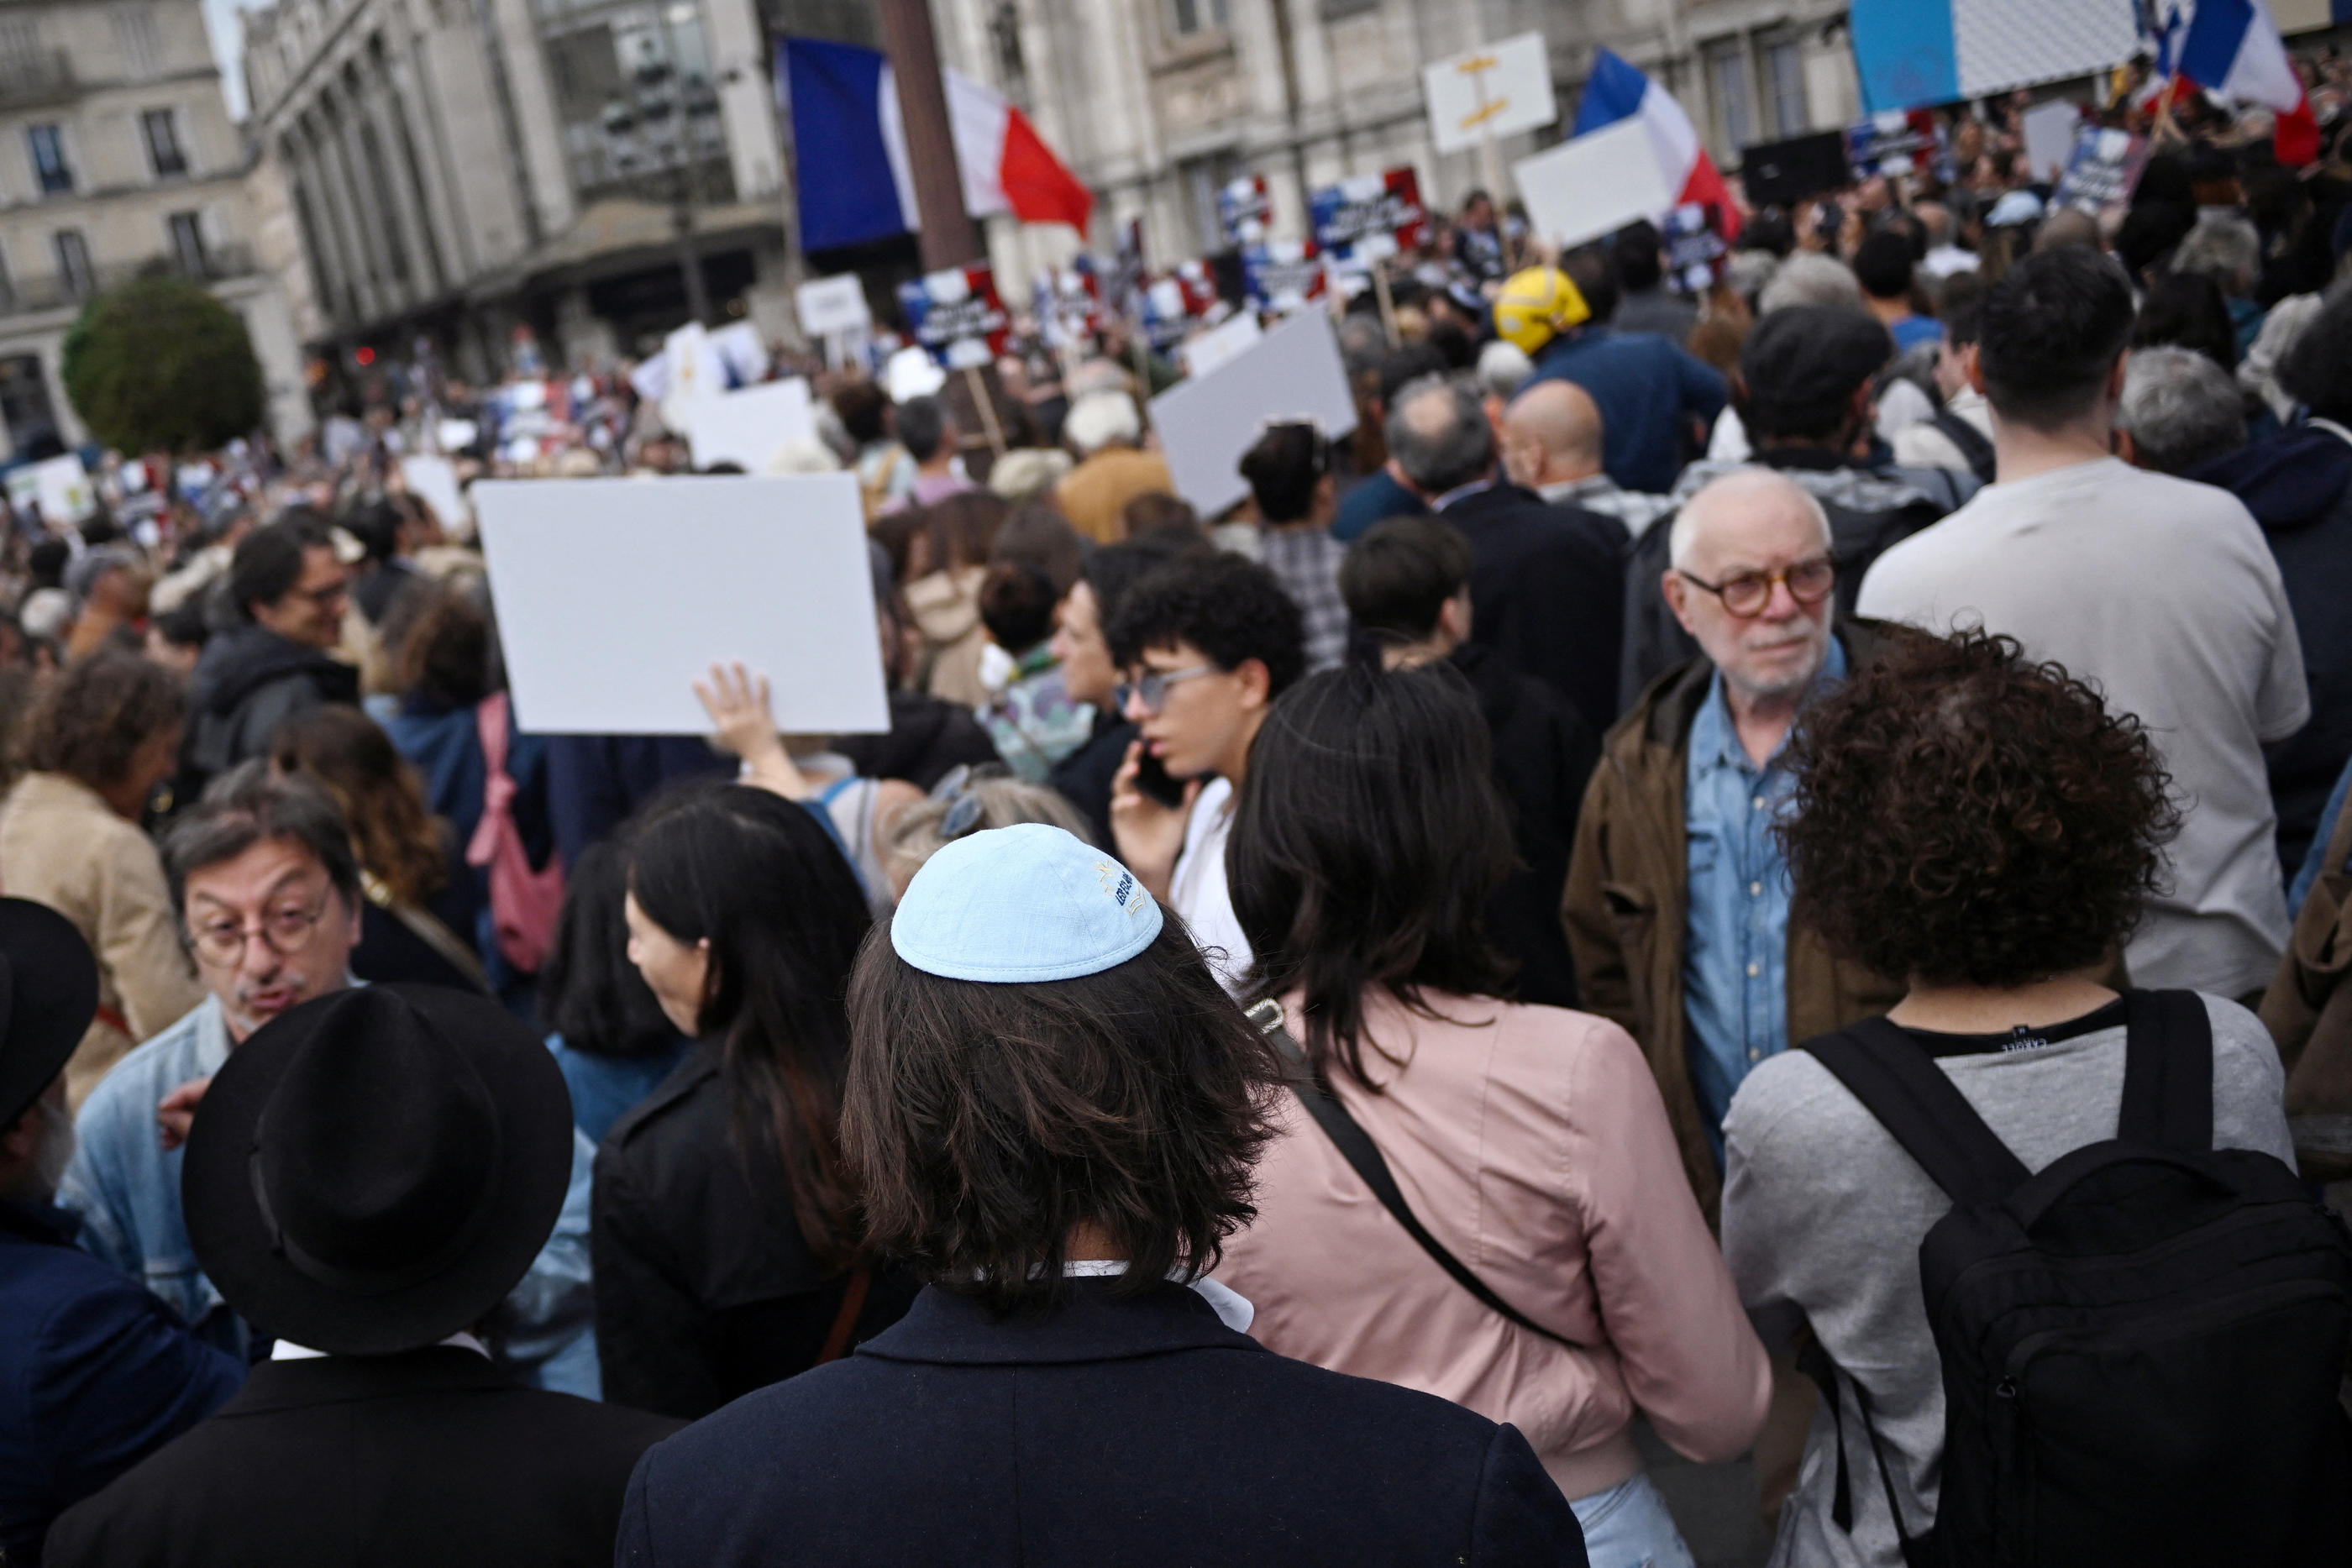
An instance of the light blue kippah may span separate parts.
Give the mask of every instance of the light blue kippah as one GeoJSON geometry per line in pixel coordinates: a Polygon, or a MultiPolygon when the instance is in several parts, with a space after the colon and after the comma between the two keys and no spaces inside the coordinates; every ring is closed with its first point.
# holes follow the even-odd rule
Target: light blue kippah
{"type": "Polygon", "coordinates": [[[992,983],[1023,983],[1067,979],[1101,972],[1140,954],[1162,929],[1161,909],[1131,872],[1108,853],[1095,850],[1060,827],[1025,823],[971,834],[943,846],[914,876],[890,923],[890,939],[897,955],[915,967],[944,977],[992,983]]]}

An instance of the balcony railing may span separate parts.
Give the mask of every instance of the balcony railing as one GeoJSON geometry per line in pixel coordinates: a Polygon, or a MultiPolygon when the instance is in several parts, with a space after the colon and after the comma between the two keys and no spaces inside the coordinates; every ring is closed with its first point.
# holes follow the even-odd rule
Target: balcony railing
{"type": "Polygon", "coordinates": [[[42,50],[0,54],[0,110],[22,109],[69,99],[79,89],[69,57],[65,50],[42,50]]]}
{"type": "Polygon", "coordinates": [[[29,313],[78,305],[97,293],[141,277],[157,274],[197,277],[205,281],[222,280],[249,275],[257,269],[249,249],[240,246],[207,249],[201,268],[190,268],[171,258],[152,258],[142,263],[105,266],[93,268],[93,277],[79,281],[58,273],[0,282],[0,314],[29,313]]]}

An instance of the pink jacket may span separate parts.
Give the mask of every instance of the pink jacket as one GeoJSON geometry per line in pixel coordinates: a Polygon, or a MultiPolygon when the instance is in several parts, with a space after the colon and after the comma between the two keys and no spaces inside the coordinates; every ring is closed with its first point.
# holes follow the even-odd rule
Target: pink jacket
{"type": "MultiPolygon", "coordinates": [[[[1407,1010],[1383,989],[1367,998],[1369,1038],[1407,1065],[1398,1069],[1366,1049],[1367,1068],[1386,1088],[1374,1095],[1339,1073],[1340,1099],[1380,1147],[1412,1209],[1438,1239],[1519,1312],[1591,1350],[1572,1350],[1518,1328],[1489,1311],[1442,1270],[1386,1211],[1291,1095],[1279,1109],[1284,1130],[1256,1170],[1259,1218],[1230,1241],[1214,1277],[1255,1303],[1254,1336],[1275,1351],[1332,1369],[1425,1390],[1518,1428],[1571,1500],[1616,1486],[1642,1469],[1627,1428],[1637,1404],[1668,1444],[1696,1461],[1726,1461],[1744,1453],[1764,1421],[1770,1370],[1687,1184],[1660,1096],[1638,1046],[1614,1023],[1577,1011],[1436,994],[1424,998],[1444,1022],[1407,1010]]],[[[1294,998],[1287,1015],[1294,1038],[1305,1039],[1294,998]]]]}

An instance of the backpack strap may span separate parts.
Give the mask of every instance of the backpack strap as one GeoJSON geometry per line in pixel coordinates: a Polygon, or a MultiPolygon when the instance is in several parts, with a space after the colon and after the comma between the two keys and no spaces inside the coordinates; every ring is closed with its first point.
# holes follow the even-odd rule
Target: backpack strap
{"type": "Polygon", "coordinates": [[[2212,1044],[2210,1018],[2200,996],[2191,990],[2133,990],[2126,993],[2126,1064],[2117,1138],[2200,1155],[2212,1148],[2212,1044]]]}
{"type": "Polygon", "coordinates": [[[1933,415],[1929,423],[1958,450],[1973,473],[1986,485],[1995,482],[1996,453],[1992,443],[1970,422],[1948,408],[1933,415]]]}
{"type": "Polygon", "coordinates": [[[1376,1144],[1326,1086],[1315,1078],[1308,1060],[1286,1028],[1279,1003],[1268,998],[1251,1006],[1246,1016],[1274,1045],[1291,1071],[1291,1086],[1301,1103],[1383,1206],[1414,1240],[1452,1278],[1489,1310],[1524,1330],[1574,1350],[1591,1349],[1530,1320],[1498,1295],[1431,1233],[1411,1209],[1376,1144]]]}
{"type": "Polygon", "coordinates": [[[1935,1061],[1906,1031],[1885,1018],[1873,1018],[1801,1046],[1822,1062],[1889,1133],[1937,1186],[1958,1204],[1997,1205],[2032,1175],[1997,1136],[1935,1061]]]}

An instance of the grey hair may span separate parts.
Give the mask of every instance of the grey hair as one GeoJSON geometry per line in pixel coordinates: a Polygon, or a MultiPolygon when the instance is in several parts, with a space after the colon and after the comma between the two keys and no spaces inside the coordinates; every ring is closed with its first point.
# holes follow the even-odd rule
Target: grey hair
{"type": "Polygon", "coordinates": [[[288,838],[310,852],[325,868],[331,884],[348,906],[356,907],[360,898],[360,874],[345,819],[324,788],[307,777],[273,774],[266,758],[254,758],[215,779],[194,806],[174,824],[163,844],[163,858],[174,911],[184,910],[187,880],[194,873],[236,858],[257,842],[288,838]]]}
{"type": "Polygon", "coordinates": [[[1140,415],[1133,398],[1126,391],[1107,389],[1087,392],[1076,399],[1065,416],[1063,431],[1065,439],[1083,459],[1113,444],[1135,444],[1140,441],[1142,430],[1140,415]]]}
{"type": "Polygon", "coordinates": [[[1758,296],[1757,313],[1759,317],[1787,307],[1811,305],[1864,307],[1860,286],[1851,268],[1835,258],[1816,253],[1799,252],[1784,259],[1758,296]]]}
{"type": "Polygon", "coordinates": [[[1535,375],[1535,367],[1530,358],[1515,344],[1498,339],[1486,344],[1480,351],[1475,372],[1482,392],[1507,400],[1516,395],[1535,375]]]}
{"type": "Polygon", "coordinates": [[[1669,565],[1677,571],[1686,570],[1695,544],[1697,524],[1694,517],[1694,505],[1709,491],[1729,481],[1745,482],[1768,476],[1801,499],[1819,526],[1824,550],[1834,553],[1835,540],[1832,524],[1818,497],[1780,471],[1758,465],[1748,465],[1731,470],[1710,481],[1686,499],[1674,516],[1668,532],[1669,565]]]}
{"type": "Polygon", "coordinates": [[[2200,212],[2193,227],[2174,251],[2170,263],[2171,270],[2209,276],[2228,292],[2238,292],[2249,286],[2260,269],[2262,239],[2252,221],[2234,212],[2209,210],[2200,212]]]}
{"type": "Polygon", "coordinates": [[[1376,373],[1389,349],[1385,333],[1379,320],[1361,312],[1344,317],[1339,327],[1337,335],[1344,370],[1351,377],[1376,373]]]}
{"type": "Polygon", "coordinates": [[[1406,383],[1392,401],[1384,431],[1389,452],[1413,485],[1429,495],[1440,495],[1481,479],[1492,469],[1496,444],[1478,392],[1467,378],[1433,373],[1406,383]],[[1444,425],[1425,433],[1415,429],[1410,415],[1416,405],[1440,397],[1448,401],[1444,425]]]}
{"type": "Polygon", "coordinates": [[[2116,423],[2131,437],[2142,466],[2176,476],[2206,460],[2244,445],[2247,433],[2241,393],[2232,378],[2205,354],[2176,347],[2158,347],[2135,350],[2129,357],[2116,423]]]}
{"type": "MultiPolygon", "coordinates": [[[[975,798],[979,816],[966,831],[992,830],[1034,821],[1061,827],[1084,842],[1094,846],[1097,830],[1057,790],[1042,784],[1008,777],[972,778],[961,790],[975,798]]],[[[908,879],[950,841],[943,830],[953,799],[934,797],[906,808],[889,821],[880,847],[885,863],[897,877],[908,879]]]]}

